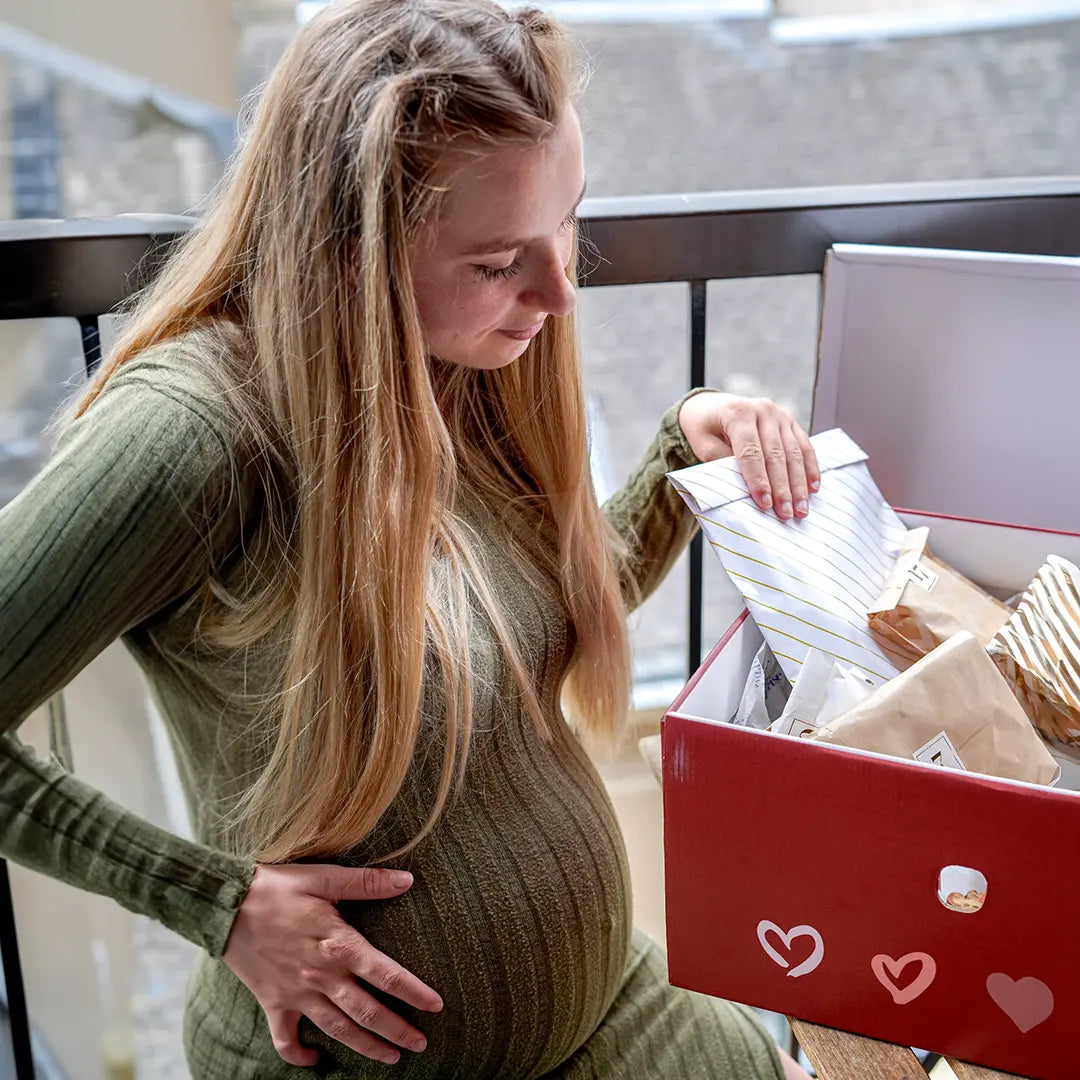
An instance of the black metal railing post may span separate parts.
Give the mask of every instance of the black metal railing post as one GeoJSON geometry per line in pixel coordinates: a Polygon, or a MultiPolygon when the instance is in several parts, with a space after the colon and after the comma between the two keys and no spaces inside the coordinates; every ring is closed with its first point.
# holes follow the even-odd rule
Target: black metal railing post
{"type": "Polygon", "coordinates": [[[102,355],[99,318],[95,315],[89,316],[80,316],[78,320],[80,328],[85,370],[88,378],[92,378],[101,362],[102,355]]]}
{"type": "Polygon", "coordinates": [[[35,1075],[27,1003],[20,959],[8,865],[6,859],[0,859],[0,960],[2,964],[6,993],[8,1018],[15,1070],[16,1080],[35,1080],[35,1075]]]}
{"type": "MultiPolygon", "coordinates": [[[[701,664],[703,635],[703,541],[700,529],[691,541],[689,552],[689,616],[688,639],[688,677],[693,675],[701,664]]],[[[707,281],[698,279],[690,282],[690,389],[704,386],[706,371],[707,281]]]]}

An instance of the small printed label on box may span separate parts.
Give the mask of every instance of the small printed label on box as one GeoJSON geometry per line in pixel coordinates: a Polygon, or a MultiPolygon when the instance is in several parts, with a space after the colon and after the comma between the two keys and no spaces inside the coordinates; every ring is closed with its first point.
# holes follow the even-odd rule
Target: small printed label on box
{"type": "Polygon", "coordinates": [[[913,753],[915,760],[938,766],[966,771],[966,767],[953,744],[946,733],[942,731],[913,753]]]}
{"type": "Polygon", "coordinates": [[[938,581],[939,575],[927,566],[920,562],[911,567],[908,572],[908,576],[909,580],[918,585],[926,591],[931,592],[938,581]]]}

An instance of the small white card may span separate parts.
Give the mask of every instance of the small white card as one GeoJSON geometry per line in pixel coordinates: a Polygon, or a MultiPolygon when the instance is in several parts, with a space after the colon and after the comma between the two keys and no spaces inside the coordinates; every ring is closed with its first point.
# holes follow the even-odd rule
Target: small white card
{"type": "Polygon", "coordinates": [[[820,725],[799,719],[795,714],[786,717],[782,717],[769,728],[771,732],[804,738],[817,731],[820,725]]]}
{"type": "Polygon", "coordinates": [[[918,585],[926,591],[931,592],[939,579],[939,575],[929,568],[924,566],[920,563],[917,563],[909,569],[908,574],[909,580],[918,585]]]}
{"type": "Polygon", "coordinates": [[[913,759],[926,763],[943,767],[966,771],[966,767],[953,744],[946,733],[942,731],[913,753],[913,759]]]}

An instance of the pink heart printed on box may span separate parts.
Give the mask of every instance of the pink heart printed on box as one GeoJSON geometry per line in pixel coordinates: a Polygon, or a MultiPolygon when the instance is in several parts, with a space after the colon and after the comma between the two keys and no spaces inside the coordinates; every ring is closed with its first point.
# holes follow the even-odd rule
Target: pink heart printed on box
{"type": "Polygon", "coordinates": [[[1054,997],[1049,987],[1039,979],[1029,976],[1014,980],[1005,973],[992,973],[986,980],[987,990],[994,1002],[1013,1022],[1023,1035],[1049,1018],[1054,1009],[1054,997]]]}
{"type": "Polygon", "coordinates": [[[891,995],[895,1004],[902,1005],[912,1002],[928,989],[934,980],[937,972],[936,962],[929,954],[922,952],[911,952],[895,960],[886,954],[878,954],[871,960],[871,969],[876,979],[891,995]],[[905,969],[915,964],[920,965],[914,978],[904,983],[903,976],[905,969]]]}
{"type": "Polygon", "coordinates": [[[785,932],[775,923],[769,920],[761,920],[757,927],[758,939],[764,951],[778,966],[787,969],[786,976],[795,978],[808,974],[816,969],[824,958],[824,944],[820,933],[812,926],[805,924],[796,926],[785,932]],[[792,953],[792,944],[798,938],[806,937],[812,940],[812,950],[809,955],[794,967],[790,967],[790,959],[774,948],[768,938],[768,934],[774,934],[779,938],[788,954],[792,953]]]}
{"type": "MultiPolygon", "coordinates": [[[[824,943],[821,934],[810,924],[797,925],[786,931],[772,920],[761,920],[757,926],[757,937],[764,952],[791,977],[796,978],[811,973],[819,967],[824,957],[824,943]],[[810,952],[795,948],[795,942],[802,938],[809,938],[810,952]],[[769,939],[773,935],[783,947],[783,953],[769,939]],[[794,967],[791,962],[800,956],[801,960],[794,967]]],[[[1054,998],[1049,986],[1031,975],[1016,980],[1001,972],[987,976],[986,988],[993,1001],[1013,1022],[1022,1033],[1026,1033],[1049,1018],[1054,1008],[1054,998]]],[[[934,982],[937,972],[937,962],[927,952],[915,951],[895,959],[887,954],[876,954],[870,964],[874,977],[889,993],[896,1005],[905,1005],[919,998],[934,982]],[[918,965],[912,977],[906,977],[905,972],[914,965],[918,965]]]]}

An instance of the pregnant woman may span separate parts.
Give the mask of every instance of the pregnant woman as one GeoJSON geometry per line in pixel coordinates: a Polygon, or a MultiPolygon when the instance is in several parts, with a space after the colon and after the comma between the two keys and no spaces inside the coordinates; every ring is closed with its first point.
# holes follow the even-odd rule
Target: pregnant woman
{"type": "Polygon", "coordinates": [[[613,810],[577,735],[612,736],[626,716],[630,677],[625,616],[665,575],[694,529],[664,472],[734,452],[761,509],[801,517],[819,477],[806,434],[774,404],[703,391],[673,405],[629,483],[600,509],[591,484],[574,324],[576,208],[585,189],[574,52],[554,21],[534,9],[510,14],[489,0],[339,0],[304,27],[270,79],[233,163],[202,218],[131,312],[104,368],[71,410],[53,460],[0,515],[0,846],[6,856],[157,919],[202,947],[190,984],[184,1041],[195,1080],[419,1078],[805,1078],[776,1048],[750,1009],[669,987],[661,951],[632,927],[626,857],[613,810]],[[121,636],[144,670],[172,734],[198,840],[189,842],[155,828],[21,745],[12,729],[113,640],[121,636]]]}

